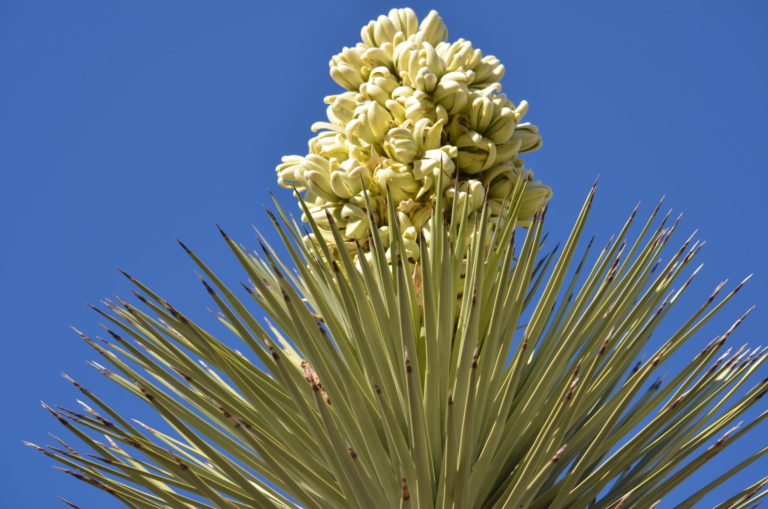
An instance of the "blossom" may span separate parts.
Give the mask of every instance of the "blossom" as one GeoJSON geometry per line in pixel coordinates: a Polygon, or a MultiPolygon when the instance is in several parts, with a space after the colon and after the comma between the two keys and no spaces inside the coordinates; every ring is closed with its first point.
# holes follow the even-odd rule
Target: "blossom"
{"type": "Polygon", "coordinates": [[[351,48],[345,48],[330,60],[330,77],[347,91],[325,98],[327,119],[311,126],[318,134],[309,141],[309,154],[285,156],[277,167],[278,183],[300,193],[326,241],[333,244],[329,214],[345,241],[366,247],[371,233],[365,198],[371,206],[370,217],[387,245],[389,232],[386,196],[393,200],[408,256],[417,260],[419,230],[429,239],[429,219],[434,213],[459,211],[469,219],[480,210],[487,199],[490,224],[496,225],[509,209],[509,198],[519,179],[527,184],[518,211],[518,224],[525,226],[551,196],[551,189],[534,178],[531,170],[525,168],[520,154],[538,149],[542,142],[537,127],[522,120],[528,109],[526,100],[514,105],[500,90],[505,68],[495,56],[485,55],[465,39],[447,43],[447,28],[435,10],[419,23],[413,9],[394,9],[361,28],[361,41],[351,48]],[[435,211],[436,197],[443,194],[444,211],[435,211]]]}

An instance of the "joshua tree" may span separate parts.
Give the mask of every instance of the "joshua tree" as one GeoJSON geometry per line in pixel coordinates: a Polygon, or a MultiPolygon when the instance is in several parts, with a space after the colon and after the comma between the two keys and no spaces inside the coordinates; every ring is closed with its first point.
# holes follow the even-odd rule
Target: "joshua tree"
{"type": "MultiPolygon", "coordinates": [[[[628,234],[636,213],[596,256],[578,245],[595,191],[593,186],[561,250],[544,251],[542,229],[551,189],[535,179],[518,156],[541,146],[537,127],[521,121],[528,103],[513,104],[500,90],[504,66],[462,39],[449,44],[443,20],[433,11],[420,23],[411,9],[395,9],[362,28],[362,42],[331,58],[331,77],[347,91],[327,98],[329,121],[317,123],[307,156],[287,156],[277,168],[279,184],[293,189],[303,215],[296,221],[276,203],[271,217],[282,244],[275,250],[261,237],[258,252],[250,252],[221,232],[248,277],[239,296],[182,243],[203,274],[203,285],[218,308],[220,321],[244,348],[245,354],[208,332],[128,273],[141,307],[119,299],[94,309],[105,319],[106,339],[83,337],[110,365],[91,364],[105,376],[148,403],[174,431],[169,434],[125,417],[91,391],[69,379],[90,400],[78,411],[45,407],[94,454],[81,454],[62,440],[57,447],[30,445],[63,464],[63,471],[110,493],[129,507],[314,508],[605,508],[653,506],[701,466],[768,417],[766,412],[739,426],[734,423],[767,392],[768,380],[749,382],[766,357],[766,349],[730,349],[726,342],[744,317],[706,344],[697,333],[740,289],[718,286],[689,318],[660,342],[654,332],[699,270],[689,270],[701,243],[689,237],[678,250],[666,250],[678,224],[654,210],[635,236],[628,234]],[[707,346],[663,383],[657,373],[684,342],[695,338],[707,346]],[[267,319],[254,318],[254,307],[263,310],[267,319]]],[[[767,452],[766,447],[718,477],[702,482],[680,507],[693,507],[705,494],[767,452]]],[[[719,507],[748,507],[767,495],[768,476],[722,502],[719,507]]]]}

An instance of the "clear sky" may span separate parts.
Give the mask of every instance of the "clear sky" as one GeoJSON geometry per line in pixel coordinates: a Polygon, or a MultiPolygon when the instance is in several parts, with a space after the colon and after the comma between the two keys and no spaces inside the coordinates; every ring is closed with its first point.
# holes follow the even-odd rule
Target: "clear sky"
{"type": "MultiPolygon", "coordinates": [[[[176,305],[206,323],[208,299],[173,237],[181,237],[231,282],[241,277],[213,225],[220,222],[238,241],[256,247],[251,225],[269,230],[263,208],[272,189],[291,208],[289,193],[277,187],[273,168],[283,154],[305,153],[311,122],[324,119],[323,96],[340,91],[328,75],[328,59],[345,45],[356,44],[362,24],[397,5],[381,2],[272,2],[266,7],[254,1],[0,1],[0,227],[0,337],[2,341],[0,448],[3,508],[57,508],[56,494],[89,508],[118,507],[111,498],[52,469],[51,461],[22,446],[22,439],[49,443],[46,432],[66,433],[38,404],[39,400],[70,406],[78,395],[59,375],[64,370],[131,413],[151,419],[141,407],[84,364],[96,355],[67,328],[71,324],[97,334],[98,317],[84,305],[115,293],[128,295],[130,285],[113,269],[117,264],[148,282],[176,305]]],[[[526,161],[555,192],[548,219],[552,238],[562,238],[595,175],[600,175],[598,198],[588,231],[604,243],[638,200],[646,213],[664,193],[667,205],[685,213],[680,240],[697,227],[708,244],[699,257],[705,266],[686,299],[693,307],[724,277],[735,281],[754,271],[756,276],[714,325],[692,341],[697,348],[726,327],[751,303],[759,306],[732,342],[765,345],[768,322],[766,158],[768,103],[768,3],[761,1],[647,1],[638,2],[411,2],[420,17],[437,7],[447,24],[450,39],[465,37],[506,64],[505,91],[513,101],[529,100],[528,120],[540,126],[545,146],[526,161]]],[[[766,443],[768,427],[762,426],[684,487],[689,489],[766,443]]],[[[750,484],[768,470],[768,462],[762,460],[726,484],[708,503],[750,484]]],[[[661,506],[681,500],[679,494],[661,506]]]]}

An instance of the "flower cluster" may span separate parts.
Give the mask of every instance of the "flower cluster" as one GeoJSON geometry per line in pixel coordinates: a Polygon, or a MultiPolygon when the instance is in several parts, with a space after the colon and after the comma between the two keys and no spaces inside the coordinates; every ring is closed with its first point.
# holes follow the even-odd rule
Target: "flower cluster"
{"type": "Polygon", "coordinates": [[[418,256],[417,237],[422,229],[428,238],[428,219],[432,215],[437,193],[443,193],[446,210],[466,211],[467,216],[481,209],[486,198],[492,223],[504,215],[512,189],[520,178],[527,182],[517,224],[524,225],[551,197],[551,189],[535,179],[517,155],[538,149],[542,143],[536,126],[521,122],[528,105],[524,100],[515,106],[500,90],[504,67],[496,57],[484,55],[467,40],[447,43],[447,28],[434,10],[420,24],[412,9],[395,9],[362,27],[360,44],[344,49],[330,60],[331,77],[348,91],[326,97],[328,122],[316,122],[311,129],[319,134],[310,140],[308,156],[284,156],[277,170],[279,184],[302,193],[313,218],[329,242],[333,242],[328,218],[330,214],[345,240],[365,245],[370,235],[366,194],[370,204],[372,217],[386,243],[388,236],[386,197],[388,192],[394,201],[407,252],[415,260],[418,256]]]}

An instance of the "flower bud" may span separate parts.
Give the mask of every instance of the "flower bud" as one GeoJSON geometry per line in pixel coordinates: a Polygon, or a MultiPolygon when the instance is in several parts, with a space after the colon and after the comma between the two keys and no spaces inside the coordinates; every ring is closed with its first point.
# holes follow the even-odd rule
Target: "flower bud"
{"type": "Polygon", "coordinates": [[[362,121],[360,118],[354,118],[346,124],[344,133],[347,140],[352,146],[357,146],[368,145],[361,137],[361,132],[363,128],[362,121]]]}
{"type": "Polygon", "coordinates": [[[417,17],[414,11],[409,8],[396,9],[391,9],[388,13],[388,17],[396,29],[403,34],[406,38],[411,36],[416,33],[419,27],[417,17]]]}
{"type": "Polygon", "coordinates": [[[390,99],[385,102],[385,106],[389,112],[392,117],[395,124],[403,124],[406,120],[406,111],[404,106],[400,102],[390,99]]]}
{"type": "Polygon", "coordinates": [[[537,127],[529,123],[518,124],[512,137],[515,140],[520,140],[521,145],[519,151],[522,152],[528,152],[536,150],[540,148],[542,143],[537,127]]]}
{"type": "Polygon", "coordinates": [[[340,214],[341,221],[345,226],[345,235],[349,238],[360,240],[366,239],[369,234],[369,224],[367,216],[364,210],[350,203],[345,203],[341,209],[340,214]]]}
{"type": "Polygon", "coordinates": [[[407,258],[413,260],[417,260],[419,257],[418,232],[416,228],[412,226],[409,226],[401,230],[402,236],[403,247],[407,258]]]}
{"type": "Polygon", "coordinates": [[[385,160],[374,172],[374,177],[380,189],[386,191],[388,188],[392,198],[396,203],[406,200],[413,195],[419,190],[420,186],[416,180],[412,171],[406,166],[391,160],[385,160]]]}
{"type": "Polygon", "coordinates": [[[334,194],[330,182],[330,175],[313,170],[307,170],[304,174],[307,189],[315,195],[320,198],[327,201],[336,201],[339,197],[334,194]]]}
{"type": "Polygon", "coordinates": [[[427,118],[422,118],[416,122],[413,131],[413,137],[417,144],[417,152],[422,153],[432,149],[436,149],[440,147],[441,137],[443,130],[444,121],[440,120],[433,122],[427,118]]]}
{"type": "Polygon", "coordinates": [[[438,78],[428,67],[420,67],[416,73],[416,75],[413,79],[413,83],[414,87],[421,91],[432,93],[435,89],[438,82],[438,78]]]}
{"type": "Polygon", "coordinates": [[[460,39],[451,44],[445,44],[439,45],[436,49],[445,63],[447,71],[460,71],[460,72],[473,70],[480,62],[482,58],[482,54],[479,50],[475,50],[470,41],[460,39]]]}
{"type": "Polygon", "coordinates": [[[511,138],[509,141],[500,145],[497,145],[496,149],[497,153],[496,157],[497,161],[511,161],[516,164],[516,161],[521,161],[520,159],[516,159],[516,157],[520,151],[522,140],[520,139],[511,138]]]}
{"type": "Polygon", "coordinates": [[[398,44],[393,51],[393,62],[397,73],[405,85],[411,86],[411,80],[410,76],[414,66],[414,62],[418,59],[416,54],[418,46],[411,38],[398,44]]]}
{"type": "Polygon", "coordinates": [[[529,219],[548,202],[552,195],[551,189],[537,180],[535,181],[532,180],[527,182],[523,198],[518,213],[518,217],[522,219],[529,219]]]}
{"type": "Polygon", "coordinates": [[[443,41],[447,38],[448,32],[446,27],[442,20],[436,11],[431,10],[421,23],[418,31],[415,35],[418,42],[427,42],[434,46],[443,41]]]}
{"type": "Polygon", "coordinates": [[[360,165],[353,159],[347,159],[331,171],[329,180],[331,188],[334,194],[343,199],[348,199],[360,193],[364,187],[370,186],[371,175],[370,171],[367,167],[360,165]]]}
{"type": "Polygon", "coordinates": [[[336,223],[340,220],[340,214],[341,207],[337,205],[333,206],[326,206],[312,207],[309,209],[313,220],[318,226],[324,229],[330,229],[330,222],[328,218],[329,214],[336,223]]]}
{"type": "Polygon", "coordinates": [[[353,92],[347,92],[333,96],[327,96],[324,101],[329,105],[326,111],[329,120],[335,125],[343,127],[348,122],[352,120],[356,103],[357,94],[353,92]]]}
{"type": "Polygon", "coordinates": [[[411,220],[412,225],[416,228],[421,229],[426,226],[429,220],[433,213],[432,206],[420,204],[420,206],[411,212],[409,216],[411,220]]]}
{"type": "Polygon", "coordinates": [[[491,125],[485,130],[484,134],[493,142],[497,144],[502,144],[507,142],[511,137],[517,127],[516,116],[513,109],[503,107],[496,110],[497,115],[491,125]]]}
{"type": "Polygon", "coordinates": [[[276,169],[278,176],[278,184],[284,187],[294,187],[300,191],[305,189],[305,185],[303,177],[304,169],[302,165],[304,158],[303,156],[291,155],[281,157],[282,164],[278,165],[276,169]]]}
{"type": "Polygon", "coordinates": [[[327,159],[345,160],[348,156],[348,149],[347,149],[344,136],[338,133],[330,131],[323,131],[317,136],[309,140],[309,145],[310,153],[319,155],[327,159]]]}
{"type": "Polygon", "coordinates": [[[359,44],[353,48],[343,48],[341,53],[331,58],[330,67],[331,76],[340,86],[356,92],[360,85],[366,81],[368,73],[371,69],[364,63],[363,56],[365,49],[364,45],[359,44]]]}
{"type": "Polygon", "coordinates": [[[435,76],[440,77],[446,72],[445,64],[437,53],[433,45],[427,42],[422,42],[421,46],[418,51],[418,65],[423,68],[425,67],[429,69],[435,76]]]}
{"type": "MultiPolygon", "coordinates": [[[[393,63],[393,54],[394,44],[391,42],[386,42],[379,47],[367,48],[363,54],[363,59],[370,68],[383,67],[392,67],[393,63]]],[[[398,33],[394,39],[394,43],[400,43],[402,36],[398,33]]]]}
{"type": "Polygon", "coordinates": [[[436,113],[435,106],[429,99],[426,93],[420,90],[414,90],[412,94],[404,99],[405,104],[406,118],[411,121],[415,122],[422,118],[426,118],[430,120],[436,120],[436,113]]]}
{"type": "Polygon", "coordinates": [[[363,91],[366,87],[375,88],[375,91],[371,91],[372,98],[375,98],[382,106],[391,96],[391,92],[399,86],[399,82],[386,66],[380,66],[372,69],[367,83],[361,86],[360,92],[364,97],[367,93],[363,91]]]}
{"type": "Polygon", "coordinates": [[[408,164],[414,160],[418,152],[418,146],[410,130],[401,127],[390,129],[383,145],[385,151],[389,157],[401,163],[408,164]]]}
{"type": "Polygon", "coordinates": [[[458,187],[452,186],[445,191],[445,195],[452,207],[453,201],[456,201],[456,209],[457,213],[461,214],[465,206],[467,215],[480,209],[482,206],[485,194],[485,190],[481,182],[475,179],[471,179],[460,183],[458,187]]]}
{"type": "Polygon", "coordinates": [[[451,72],[442,76],[442,77],[436,88],[433,96],[436,103],[444,106],[450,115],[454,115],[463,111],[469,100],[469,92],[467,84],[472,78],[472,73],[451,72]]]}
{"type": "Polygon", "coordinates": [[[474,130],[484,133],[491,123],[495,118],[495,106],[490,98],[483,96],[479,96],[473,100],[469,114],[469,124],[474,130]]]}
{"type": "Polygon", "coordinates": [[[455,159],[457,154],[456,146],[446,146],[439,149],[428,150],[421,159],[414,161],[413,168],[413,176],[421,182],[421,186],[416,196],[417,199],[434,192],[439,179],[442,172],[442,188],[444,189],[451,184],[454,178],[455,166],[453,159],[455,159]]]}
{"type": "Polygon", "coordinates": [[[345,135],[349,142],[356,145],[381,143],[390,127],[393,122],[393,118],[388,109],[374,101],[367,101],[357,107],[355,114],[355,118],[347,124],[345,131],[345,135]]]}
{"type": "Polygon", "coordinates": [[[520,173],[514,166],[506,164],[502,164],[492,168],[483,174],[482,182],[487,189],[489,198],[498,199],[503,200],[509,198],[518,181],[521,177],[520,173]]]}
{"type": "Polygon", "coordinates": [[[369,102],[367,109],[361,116],[361,119],[366,128],[365,133],[371,135],[365,140],[371,143],[377,143],[383,140],[391,125],[393,118],[387,109],[381,105],[375,102],[369,102]]]}
{"type": "Polygon", "coordinates": [[[364,44],[368,47],[377,47],[386,42],[392,42],[396,32],[398,31],[391,19],[381,14],[375,21],[371,21],[361,29],[361,38],[364,44]]]}
{"type": "Polygon", "coordinates": [[[473,175],[481,172],[491,167],[496,161],[496,145],[491,141],[474,131],[466,131],[459,137],[454,142],[458,150],[458,165],[464,172],[473,175]]]}
{"type": "Polygon", "coordinates": [[[473,87],[481,87],[490,84],[498,83],[502,79],[505,72],[504,65],[495,57],[491,55],[483,57],[479,63],[472,68],[475,72],[475,77],[472,84],[473,87]]]}

